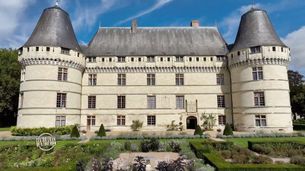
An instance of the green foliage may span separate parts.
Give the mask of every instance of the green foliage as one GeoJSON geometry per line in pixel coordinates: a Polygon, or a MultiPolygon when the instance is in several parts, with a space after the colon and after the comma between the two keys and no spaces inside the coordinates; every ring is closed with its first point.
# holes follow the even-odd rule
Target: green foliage
{"type": "Polygon", "coordinates": [[[305,117],[305,88],[304,81],[303,78],[305,77],[298,72],[289,70],[291,71],[288,71],[288,76],[290,88],[290,95],[292,111],[295,117],[296,114],[302,115],[300,116],[305,117]]]}
{"type": "Polygon", "coordinates": [[[197,125],[195,131],[194,130],[194,135],[198,135],[202,136],[203,135],[203,131],[199,125],[197,125]]]}
{"type": "Polygon", "coordinates": [[[212,115],[214,114],[206,114],[204,113],[202,114],[200,119],[205,121],[203,122],[202,127],[207,130],[213,130],[211,129],[215,126],[216,120],[216,118],[212,115]]]}
{"type": "Polygon", "coordinates": [[[159,150],[160,143],[158,139],[154,138],[152,138],[148,140],[142,140],[141,143],[141,150],[142,152],[157,151],[159,150]]]}
{"type": "Polygon", "coordinates": [[[143,122],[141,122],[138,120],[133,120],[131,125],[131,129],[134,131],[138,131],[142,128],[143,124],[143,122]]]}
{"type": "Polygon", "coordinates": [[[75,125],[72,129],[72,131],[70,135],[70,137],[80,137],[80,135],[77,125],[75,125]]]}
{"type": "Polygon", "coordinates": [[[293,123],[293,130],[305,130],[305,124],[303,124],[293,123]]]}
{"type": "Polygon", "coordinates": [[[291,159],[290,163],[294,164],[301,165],[305,166],[305,157],[303,156],[292,156],[291,159]]]}
{"type": "Polygon", "coordinates": [[[20,80],[20,72],[21,68],[18,61],[18,55],[16,50],[6,49],[0,49],[0,104],[0,127],[9,126],[13,125],[16,123],[16,119],[18,107],[19,90],[20,80]]]}
{"type": "Polygon", "coordinates": [[[104,126],[102,123],[97,134],[97,136],[101,137],[106,136],[106,132],[105,131],[104,126]]]}
{"type": "Polygon", "coordinates": [[[167,125],[167,131],[182,131],[183,130],[183,126],[181,121],[179,124],[175,124],[175,120],[172,120],[171,124],[169,125],[167,125]]]}
{"type": "Polygon", "coordinates": [[[181,148],[179,143],[175,141],[171,141],[170,143],[169,141],[169,146],[172,152],[177,152],[178,154],[181,150],[181,148]]]}
{"type": "Polygon", "coordinates": [[[233,135],[233,131],[231,126],[229,126],[231,125],[227,123],[225,126],[225,128],[223,134],[224,135],[233,135]]]}
{"type": "Polygon", "coordinates": [[[40,127],[42,128],[23,128],[11,127],[11,131],[12,135],[17,136],[38,136],[42,134],[43,133],[49,133],[55,135],[66,135],[71,133],[73,126],[69,125],[71,126],[56,127],[50,128],[40,127]]]}

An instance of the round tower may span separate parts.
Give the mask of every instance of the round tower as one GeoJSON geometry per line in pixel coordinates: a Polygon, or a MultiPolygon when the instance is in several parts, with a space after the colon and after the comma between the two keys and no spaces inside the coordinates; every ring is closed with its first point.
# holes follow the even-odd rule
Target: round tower
{"type": "Polygon", "coordinates": [[[244,14],[241,19],[237,36],[234,44],[228,55],[229,61],[229,67],[231,74],[234,125],[237,130],[244,131],[257,131],[261,130],[268,131],[279,131],[292,132],[292,124],[291,111],[287,70],[288,64],[290,60],[290,50],[280,39],[277,35],[267,15],[266,11],[259,9],[252,9],[244,14]]]}
{"type": "Polygon", "coordinates": [[[20,92],[19,107],[17,123],[17,127],[51,127],[68,125],[80,123],[81,95],[81,87],[82,75],[85,65],[85,59],[76,38],[68,13],[56,5],[55,6],[44,10],[33,32],[27,42],[20,48],[19,55],[19,61],[22,66],[20,92]]]}

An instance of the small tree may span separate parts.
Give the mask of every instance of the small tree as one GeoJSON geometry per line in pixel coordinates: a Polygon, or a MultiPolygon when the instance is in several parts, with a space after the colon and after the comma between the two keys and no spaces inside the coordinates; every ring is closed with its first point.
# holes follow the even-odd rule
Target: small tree
{"type": "Polygon", "coordinates": [[[106,136],[106,134],[103,124],[101,124],[100,128],[97,134],[97,136],[104,137],[102,136],[106,136]]]}
{"type": "Polygon", "coordinates": [[[200,126],[198,125],[197,125],[195,130],[194,135],[198,135],[202,136],[203,134],[203,132],[200,126]]]}
{"type": "Polygon", "coordinates": [[[215,126],[216,120],[214,116],[212,115],[214,114],[206,114],[204,113],[202,114],[200,119],[205,121],[203,122],[202,126],[203,128],[209,130],[210,130],[215,126]]]}
{"type": "Polygon", "coordinates": [[[71,137],[80,137],[80,135],[79,131],[77,127],[77,125],[75,125],[72,129],[70,136],[71,137]]]}
{"type": "Polygon", "coordinates": [[[223,134],[224,135],[233,135],[233,131],[231,126],[227,123],[225,126],[225,128],[223,134]]]}
{"type": "Polygon", "coordinates": [[[143,124],[143,122],[141,122],[138,120],[133,120],[132,122],[131,129],[134,131],[138,131],[142,128],[143,124]]]}

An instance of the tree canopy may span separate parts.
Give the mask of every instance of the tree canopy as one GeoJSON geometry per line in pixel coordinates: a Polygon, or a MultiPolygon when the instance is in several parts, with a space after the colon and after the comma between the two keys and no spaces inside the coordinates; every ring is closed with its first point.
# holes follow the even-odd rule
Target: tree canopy
{"type": "Polygon", "coordinates": [[[304,118],[305,116],[305,83],[303,79],[305,77],[298,72],[289,70],[288,72],[288,76],[290,88],[290,97],[291,101],[292,113],[294,114],[294,118],[296,115],[297,114],[304,118]]]}

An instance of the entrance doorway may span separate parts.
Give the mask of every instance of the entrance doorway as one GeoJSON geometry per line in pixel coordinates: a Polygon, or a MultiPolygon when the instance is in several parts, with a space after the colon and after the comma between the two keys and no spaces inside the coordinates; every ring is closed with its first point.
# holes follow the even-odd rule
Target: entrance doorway
{"type": "Polygon", "coordinates": [[[87,131],[90,131],[92,126],[95,126],[96,117],[94,116],[87,116],[87,131]]]}
{"type": "Polygon", "coordinates": [[[187,129],[195,129],[197,125],[197,118],[193,116],[189,116],[189,118],[188,116],[186,121],[187,125],[187,129]]]}

